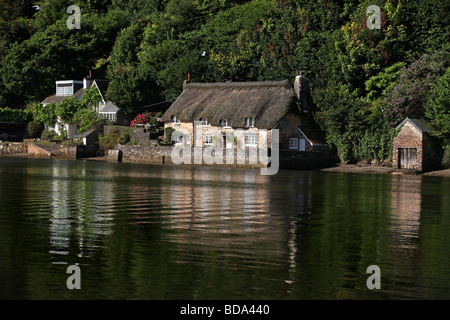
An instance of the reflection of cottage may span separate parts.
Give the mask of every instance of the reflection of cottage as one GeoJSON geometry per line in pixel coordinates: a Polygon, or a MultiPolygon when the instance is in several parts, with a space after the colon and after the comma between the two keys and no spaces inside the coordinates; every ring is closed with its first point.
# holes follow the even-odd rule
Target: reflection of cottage
{"type": "MultiPolygon", "coordinates": [[[[101,116],[117,124],[117,119],[123,122],[124,117],[121,109],[105,99],[105,94],[109,84],[109,81],[105,80],[86,78],[82,81],[76,80],[66,80],[56,81],[56,91],[54,95],[48,97],[41,102],[45,106],[50,103],[59,103],[65,99],[70,97],[74,97],[80,101],[85,91],[93,87],[97,89],[100,97],[100,100],[95,103],[94,108],[101,116]]],[[[53,129],[56,133],[60,134],[62,130],[66,130],[68,138],[73,138],[77,133],[78,122],[74,123],[61,125],[60,123],[56,123],[54,127],[48,127],[45,129],[53,129]]]]}
{"type": "Polygon", "coordinates": [[[425,171],[433,169],[437,165],[436,160],[436,153],[433,147],[433,140],[428,133],[431,131],[426,121],[422,119],[414,119],[406,118],[395,129],[399,131],[393,142],[393,167],[398,168],[415,169],[419,171],[425,171]]]}
{"type": "Polygon", "coordinates": [[[177,139],[175,143],[187,143],[194,147],[202,147],[209,146],[227,148],[234,148],[238,146],[251,147],[263,147],[267,142],[269,146],[272,129],[278,129],[280,136],[279,146],[280,150],[299,152],[311,151],[315,143],[308,137],[308,133],[301,129],[304,125],[299,106],[306,116],[311,111],[305,93],[306,78],[298,75],[292,85],[289,81],[241,82],[207,83],[184,83],[183,91],[177,99],[165,113],[162,118],[165,128],[173,128],[182,135],[173,135],[177,139]]]}

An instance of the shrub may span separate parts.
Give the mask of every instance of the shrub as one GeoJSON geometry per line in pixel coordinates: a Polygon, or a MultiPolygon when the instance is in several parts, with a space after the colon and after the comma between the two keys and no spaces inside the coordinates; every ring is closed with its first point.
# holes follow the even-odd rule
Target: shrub
{"type": "Polygon", "coordinates": [[[41,137],[42,133],[44,130],[44,126],[42,123],[34,121],[32,121],[28,123],[27,129],[29,137],[33,138],[37,138],[41,137]]]}
{"type": "Polygon", "coordinates": [[[130,126],[131,127],[133,127],[137,124],[145,124],[150,123],[150,119],[152,119],[146,114],[139,114],[135,119],[131,121],[130,126]]]}
{"type": "Polygon", "coordinates": [[[130,142],[133,136],[133,129],[124,127],[113,127],[108,133],[99,135],[99,139],[98,139],[100,147],[103,151],[107,150],[112,149],[118,144],[126,144],[130,142]]]}
{"type": "Polygon", "coordinates": [[[172,135],[175,130],[174,128],[169,127],[165,129],[165,134],[167,143],[168,142],[172,141],[171,140],[172,135]]]}
{"type": "Polygon", "coordinates": [[[54,130],[44,130],[41,135],[41,139],[46,140],[50,140],[54,139],[59,136],[58,135],[54,130]]]}
{"type": "Polygon", "coordinates": [[[32,115],[29,111],[25,110],[16,109],[12,109],[7,107],[5,108],[0,108],[0,121],[9,122],[27,122],[31,121],[32,115]]]}
{"type": "Polygon", "coordinates": [[[129,132],[126,131],[121,133],[118,140],[119,144],[127,144],[129,141],[130,143],[131,137],[129,132]]]}
{"type": "Polygon", "coordinates": [[[446,145],[444,149],[443,157],[441,163],[443,167],[445,167],[450,168],[450,145],[446,145]]]}

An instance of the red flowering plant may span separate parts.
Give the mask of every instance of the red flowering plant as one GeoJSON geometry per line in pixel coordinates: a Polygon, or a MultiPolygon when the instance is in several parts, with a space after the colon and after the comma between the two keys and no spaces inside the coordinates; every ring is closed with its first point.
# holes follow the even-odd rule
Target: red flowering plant
{"type": "Polygon", "coordinates": [[[137,124],[145,124],[150,123],[151,119],[150,116],[144,113],[145,114],[140,114],[136,116],[134,120],[131,121],[130,126],[130,127],[134,127],[137,124]]]}

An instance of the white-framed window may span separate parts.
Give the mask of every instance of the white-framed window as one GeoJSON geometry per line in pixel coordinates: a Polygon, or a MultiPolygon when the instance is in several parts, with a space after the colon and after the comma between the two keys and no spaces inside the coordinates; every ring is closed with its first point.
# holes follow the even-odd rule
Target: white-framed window
{"type": "Polygon", "coordinates": [[[173,140],[176,145],[178,145],[182,144],[183,140],[183,136],[178,134],[173,136],[174,137],[173,140]]]}
{"type": "Polygon", "coordinates": [[[72,95],[73,93],[73,85],[70,83],[59,83],[61,84],[57,84],[57,90],[56,95],[60,96],[63,95],[72,95]]]}
{"type": "Polygon", "coordinates": [[[227,119],[222,119],[224,120],[220,120],[220,123],[221,127],[228,127],[228,124],[227,119]]]}
{"type": "Polygon", "coordinates": [[[207,145],[212,145],[212,135],[210,134],[205,134],[204,137],[204,144],[207,145]]]}
{"type": "Polygon", "coordinates": [[[179,119],[178,121],[176,115],[172,115],[171,117],[171,121],[175,124],[180,124],[180,123],[179,119]]]}
{"type": "Polygon", "coordinates": [[[202,126],[209,126],[207,118],[202,118],[200,119],[202,126]]]}
{"type": "Polygon", "coordinates": [[[257,134],[255,133],[249,133],[245,134],[245,146],[257,146],[257,134]]]}
{"type": "Polygon", "coordinates": [[[293,149],[297,150],[298,148],[298,138],[290,138],[289,141],[289,149],[293,149]]]}
{"type": "Polygon", "coordinates": [[[245,126],[248,127],[254,127],[255,118],[245,118],[245,126]]]}
{"type": "Polygon", "coordinates": [[[104,113],[103,116],[103,118],[107,120],[114,121],[116,120],[116,114],[114,113],[104,113]]]}

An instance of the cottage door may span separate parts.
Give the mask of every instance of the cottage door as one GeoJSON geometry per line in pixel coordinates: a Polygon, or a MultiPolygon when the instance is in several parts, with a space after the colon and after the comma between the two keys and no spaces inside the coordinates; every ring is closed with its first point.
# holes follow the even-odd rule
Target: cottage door
{"type": "Polygon", "coordinates": [[[399,148],[399,160],[400,168],[414,168],[417,164],[417,149],[415,148],[399,148]]]}
{"type": "Polygon", "coordinates": [[[300,140],[299,147],[299,151],[305,151],[306,149],[306,140],[301,138],[300,140]]]}
{"type": "Polygon", "coordinates": [[[233,144],[234,140],[232,135],[223,135],[223,146],[227,148],[227,149],[229,148],[233,148],[233,144]]]}

